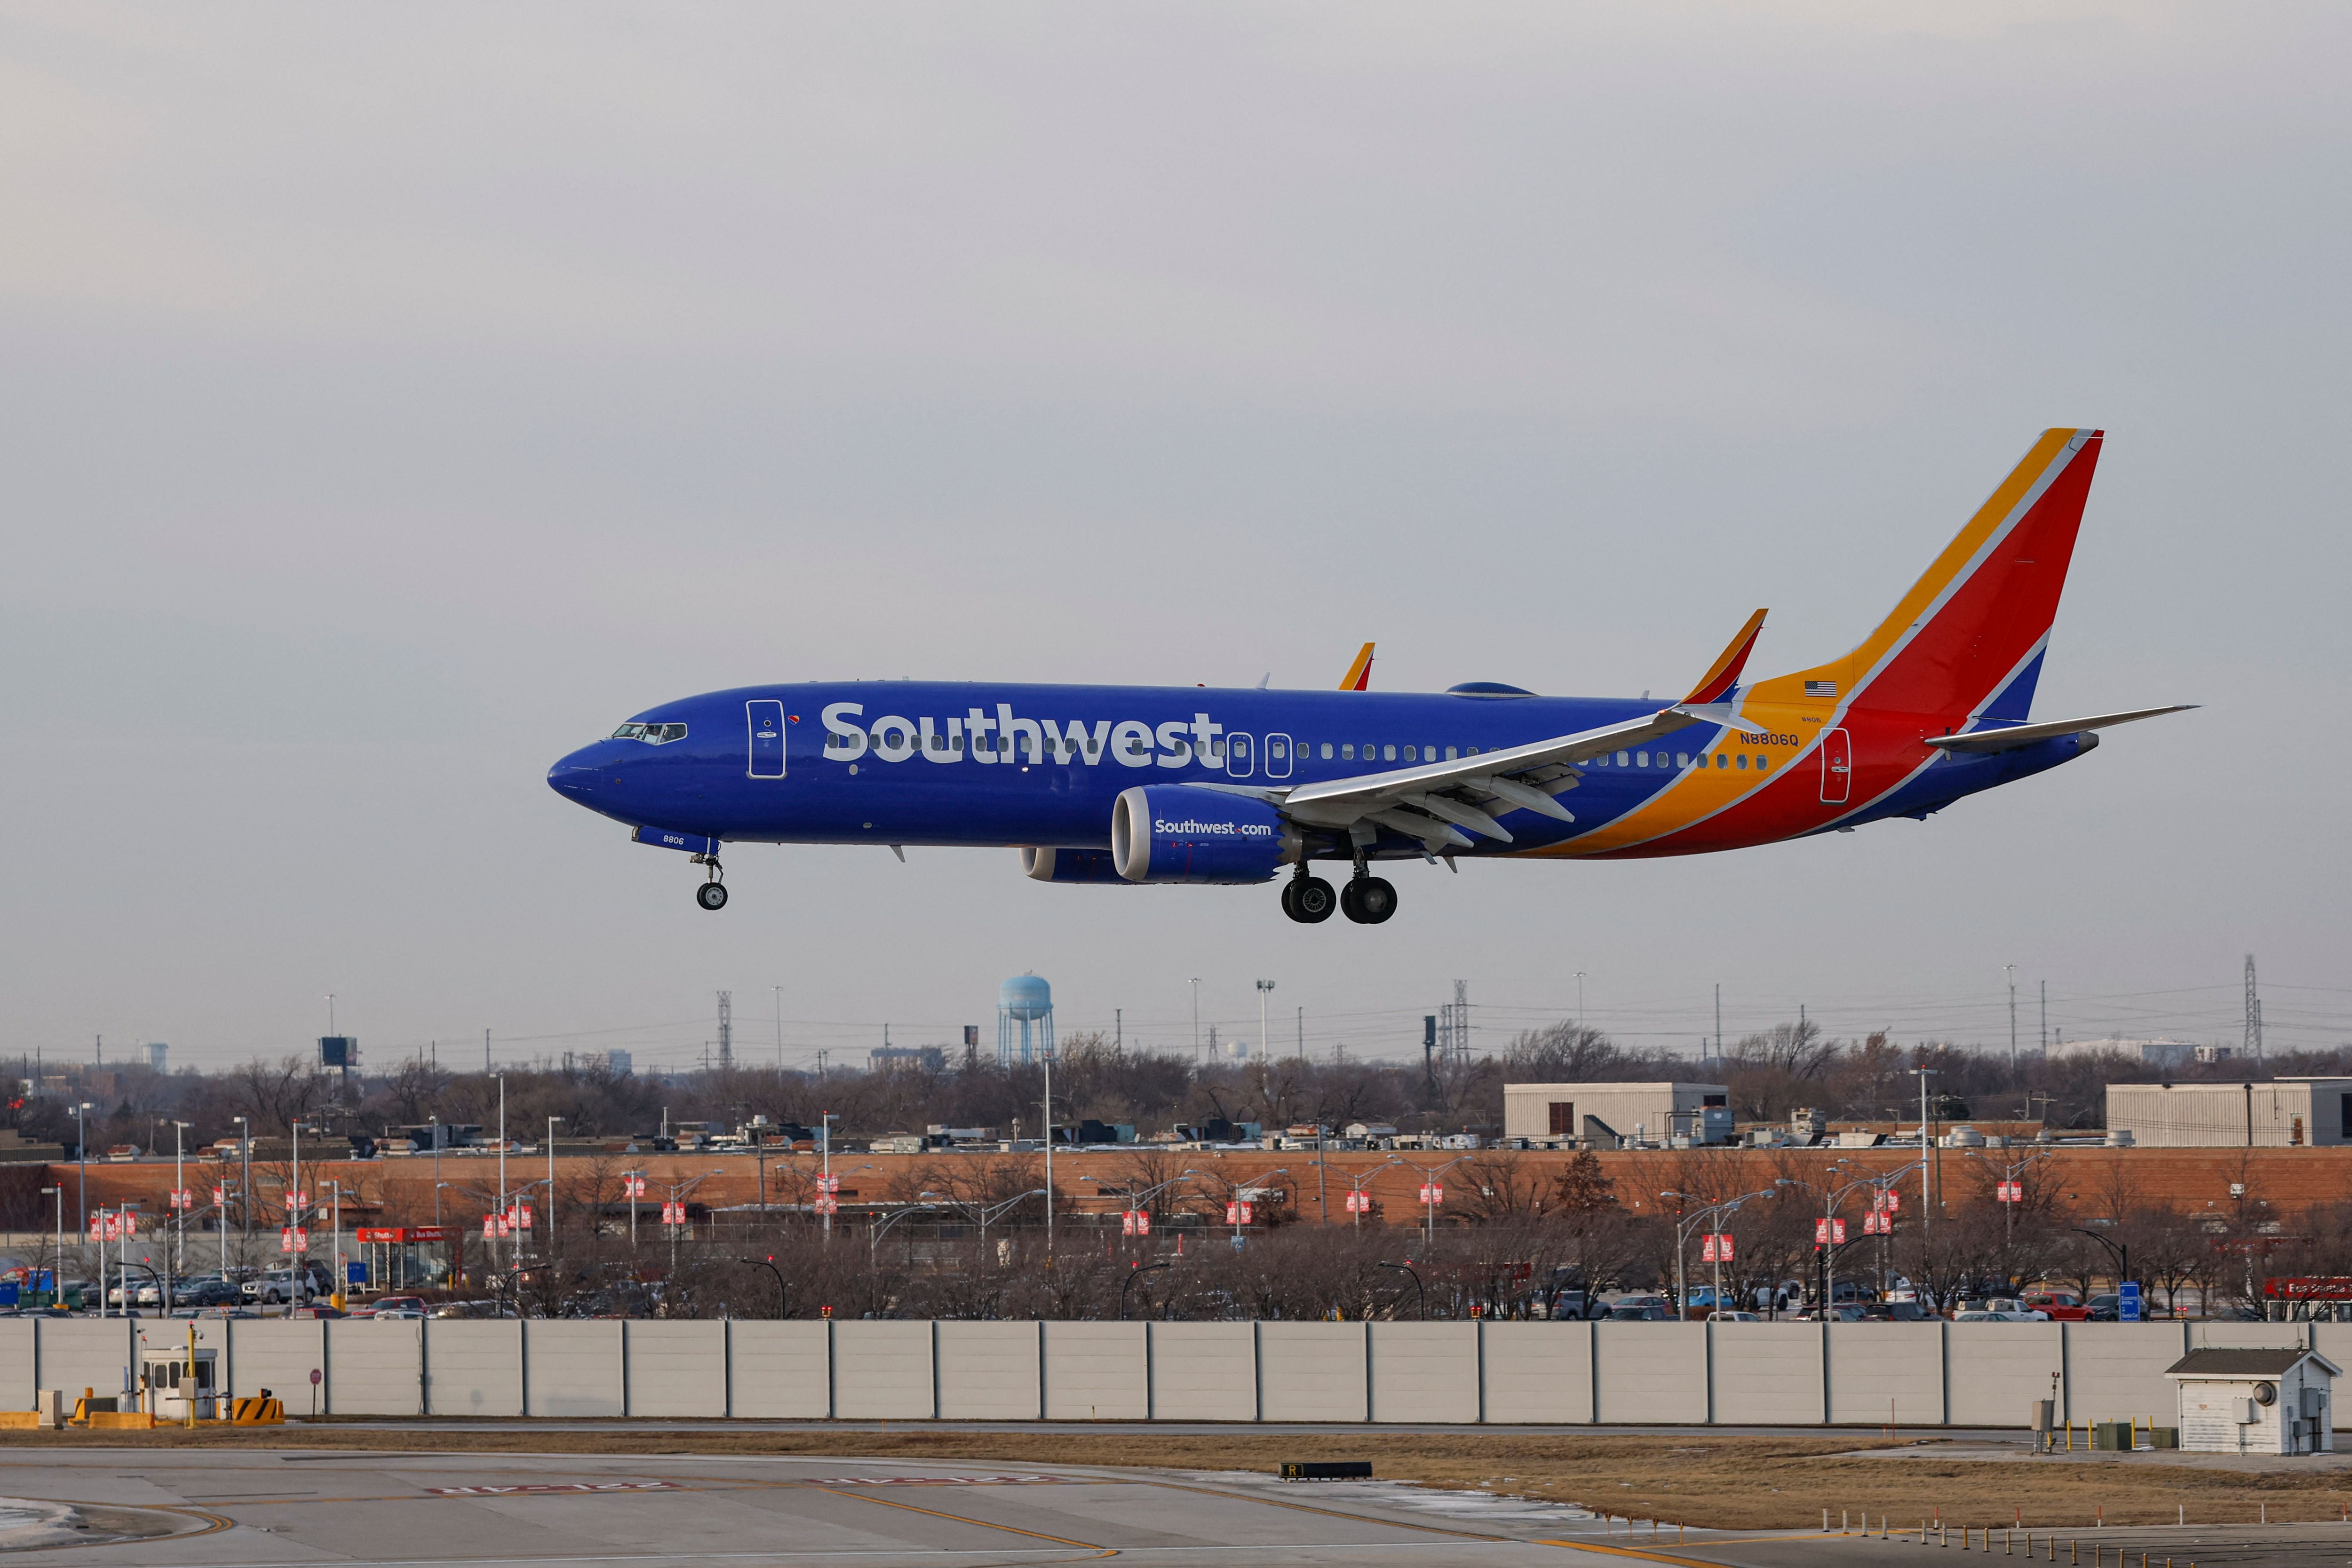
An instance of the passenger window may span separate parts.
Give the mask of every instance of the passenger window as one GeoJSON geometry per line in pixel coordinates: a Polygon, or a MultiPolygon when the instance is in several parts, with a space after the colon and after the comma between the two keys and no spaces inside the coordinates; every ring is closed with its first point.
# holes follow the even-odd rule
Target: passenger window
{"type": "Polygon", "coordinates": [[[1279,738],[1274,738],[1269,741],[1268,749],[1270,756],[1276,758],[1281,758],[1287,755],[1286,742],[1279,738]]]}
{"type": "Polygon", "coordinates": [[[1457,759],[1456,750],[1455,747],[1447,747],[1444,751],[1444,757],[1446,760],[1453,760],[1457,759]]]}
{"type": "Polygon", "coordinates": [[[1650,754],[1645,750],[1636,753],[1636,766],[1646,769],[1650,765],[1650,754]]]}
{"type": "Polygon", "coordinates": [[[1738,754],[1737,758],[1737,767],[1744,771],[1748,766],[1748,758],[1747,754],[1738,754]]]}
{"type": "Polygon", "coordinates": [[[1466,748],[1465,755],[1471,757],[1475,757],[1481,754],[1481,748],[1474,746],[1466,748]]]}
{"type": "Polygon", "coordinates": [[[1403,759],[1409,761],[1416,760],[1416,747],[1412,745],[1409,744],[1403,747],[1403,759]]]}
{"type": "Polygon", "coordinates": [[[1715,758],[1715,765],[1719,770],[1729,767],[1729,758],[1727,754],[1717,754],[1715,758]]]}
{"type": "Polygon", "coordinates": [[[1391,744],[1384,747],[1382,753],[1382,760],[1397,760],[1397,747],[1391,744]]]}
{"type": "Polygon", "coordinates": [[[1689,756],[1685,753],[1676,752],[1675,757],[1675,767],[1679,768],[1688,768],[1689,764],[1689,756]]]}
{"type": "Polygon", "coordinates": [[[1344,743],[1340,748],[1342,758],[1348,759],[1353,759],[1355,748],[1353,743],[1344,743]]]}
{"type": "Polygon", "coordinates": [[[1623,751],[1618,751],[1615,756],[1615,766],[1623,767],[1628,765],[1628,754],[1623,751]]]}
{"type": "Polygon", "coordinates": [[[1769,765],[1769,757],[1765,755],[1758,755],[1755,759],[1755,766],[1758,771],[1765,770],[1769,765]]]}
{"type": "Polygon", "coordinates": [[[1320,748],[1320,758],[1328,761],[1333,758],[1334,750],[1332,743],[1322,743],[1320,748]]]}

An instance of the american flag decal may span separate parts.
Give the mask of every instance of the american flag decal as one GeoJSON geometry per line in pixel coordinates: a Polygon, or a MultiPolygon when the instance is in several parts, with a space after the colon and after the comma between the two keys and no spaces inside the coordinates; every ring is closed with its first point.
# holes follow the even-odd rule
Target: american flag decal
{"type": "Polygon", "coordinates": [[[1808,680],[1803,683],[1804,695],[1810,698],[1830,698],[1837,695],[1838,686],[1835,681],[1808,680]]]}

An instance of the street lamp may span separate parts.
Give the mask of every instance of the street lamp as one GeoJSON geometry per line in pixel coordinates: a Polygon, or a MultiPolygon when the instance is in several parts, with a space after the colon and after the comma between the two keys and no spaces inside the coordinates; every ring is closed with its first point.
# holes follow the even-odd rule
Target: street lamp
{"type": "Polygon", "coordinates": [[[1276,982],[1269,979],[1257,979],[1255,984],[1261,1000],[1261,1030],[1258,1047],[1259,1058],[1262,1064],[1267,1058],[1267,1004],[1270,994],[1276,988],[1276,982]]]}
{"type": "MultiPolygon", "coordinates": [[[[185,1224],[189,1207],[188,1195],[184,1190],[184,1133],[192,1124],[175,1119],[172,1124],[175,1129],[175,1174],[173,1203],[178,1216],[178,1222],[173,1276],[178,1277],[185,1272],[185,1224]]],[[[167,1286],[164,1301],[167,1313],[173,1304],[167,1286]]]]}
{"type": "Polygon", "coordinates": [[[1378,1267],[1404,1272],[1412,1280],[1417,1292],[1419,1319],[1426,1321],[1426,1301],[1425,1288],[1419,1274],[1405,1263],[1381,1261],[1378,1267]]]}
{"type": "Polygon", "coordinates": [[[1996,1196],[2004,1216],[2003,1257],[2004,1283],[2013,1291],[2017,1283],[2012,1270],[2013,1219],[2015,1208],[2022,1202],[2022,1186],[2018,1181],[2019,1175],[2034,1164],[2054,1156],[2052,1151],[2036,1152],[2017,1162],[2004,1165],[1990,1160],[1975,1149],[1963,1150],[1963,1157],[1977,1160],[2001,1173],[1996,1196]],[[2011,1197],[2010,1189],[2016,1186],[2016,1197],[2011,1197]]]}
{"type": "Polygon", "coordinates": [[[1099,1196],[1120,1197],[1129,1212],[1146,1209],[1152,1199],[1164,1191],[1196,1176],[1199,1173],[1193,1169],[1186,1169],[1175,1176],[1147,1188],[1138,1189],[1130,1186],[1119,1188],[1112,1188],[1103,1186],[1101,1178],[1092,1176],[1081,1176],[1080,1183],[1095,1183],[1103,1188],[1099,1196]]]}
{"type": "Polygon", "coordinates": [[[935,1212],[939,1206],[929,1201],[906,1206],[877,1223],[869,1223],[869,1270],[875,1265],[878,1253],[878,1240],[887,1230],[900,1221],[918,1212],[935,1212]]]}
{"type": "Polygon", "coordinates": [[[77,1123],[78,1205],[78,1228],[87,1229],[89,1217],[87,1204],[86,1170],[87,1138],[86,1126],[86,1112],[94,1107],[94,1102],[79,1102],[75,1108],[77,1123]]]}
{"type": "Polygon", "coordinates": [[[1433,1249],[1433,1225],[1436,1198],[1434,1191],[1435,1178],[1444,1171],[1471,1158],[1465,1155],[1433,1167],[1425,1167],[1399,1156],[1392,1156],[1395,1163],[1421,1172],[1423,1176],[1421,1199],[1424,1211],[1425,1246],[1433,1249]]]}
{"type": "Polygon", "coordinates": [[[1173,1264],[1168,1260],[1131,1266],[1122,1281],[1118,1316],[1119,1321],[1125,1320],[1129,1289],[1142,1272],[1171,1269],[1173,1264]]]}
{"type": "MultiPolygon", "coordinates": [[[[1042,1187],[1029,1190],[992,1204],[952,1199],[945,1200],[942,1206],[962,1209],[974,1216],[979,1228],[979,1241],[984,1254],[986,1228],[992,1221],[1033,1197],[1049,1196],[1048,1189],[1042,1187]]],[[[1095,1178],[1086,1177],[1081,1180],[1091,1180],[1095,1178]]],[[[937,1197],[927,1193],[925,1197],[937,1197]]]]}
{"type": "MultiPolygon", "coordinates": [[[[1679,1321],[1688,1305],[1685,1270],[1685,1256],[1687,1238],[1693,1227],[1707,1221],[1716,1215],[1736,1212],[1747,1201],[1773,1195],[1780,1184],[1710,1205],[1691,1213],[1685,1218],[1678,1214],[1676,1231],[1676,1313],[1679,1321]]],[[[1721,1272],[1721,1249],[1716,1249],[1710,1311],[1720,1312],[1723,1309],[1721,1272]]],[[[1692,1196],[1679,1191],[1663,1191],[1660,1197],[1686,1201],[1692,1196]]]]}
{"type": "Polygon", "coordinates": [[[556,1251],[556,1205],[554,1129],[556,1124],[566,1120],[562,1115],[551,1115],[547,1117],[548,1214],[548,1231],[546,1242],[546,1255],[552,1260],[556,1251]]]}
{"type": "Polygon", "coordinates": [[[1242,1243],[1244,1194],[1258,1190],[1258,1183],[1274,1175],[1287,1174],[1287,1167],[1277,1167],[1243,1182],[1234,1184],[1228,1206],[1234,1231],[1234,1243],[1236,1250],[1240,1249],[1242,1243]]]}
{"type": "Polygon", "coordinates": [[[51,1299],[53,1306],[63,1306],[62,1253],[62,1183],[57,1186],[40,1188],[41,1194],[54,1196],[56,1211],[56,1248],[51,1282],[51,1299]]]}
{"type": "Polygon", "coordinates": [[[240,1267],[250,1267],[249,1250],[252,1230],[251,1196],[252,1188],[251,1159],[252,1150],[251,1126],[247,1117],[237,1114],[230,1119],[240,1127],[239,1138],[242,1165],[242,1177],[240,1189],[241,1233],[247,1251],[241,1258],[240,1267]]]}
{"type": "Polygon", "coordinates": [[[776,1316],[781,1319],[786,1316],[788,1301],[785,1282],[782,1275],[771,1256],[764,1258],[743,1258],[736,1260],[742,1265],[752,1267],[764,1268],[773,1275],[778,1285],[779,1300],[776,1316]]]}

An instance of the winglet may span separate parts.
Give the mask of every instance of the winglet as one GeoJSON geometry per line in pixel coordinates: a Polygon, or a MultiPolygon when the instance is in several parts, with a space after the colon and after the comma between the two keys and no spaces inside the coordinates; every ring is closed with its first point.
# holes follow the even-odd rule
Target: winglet
{"type": "Polygon", "coordinates": [[[1368,691],[1375,644],[1367,641],[1350,665],[1338,689],[1344,691],[1368,691]]]}
{"type": "Polygon", "coordinates": [[[1705,675],[1684,701],[1687,704],[1710,704],[1721,701],[1734,690],[1760,632],[1768,612],[1759,608],[1752,615],[1705,675]]]}

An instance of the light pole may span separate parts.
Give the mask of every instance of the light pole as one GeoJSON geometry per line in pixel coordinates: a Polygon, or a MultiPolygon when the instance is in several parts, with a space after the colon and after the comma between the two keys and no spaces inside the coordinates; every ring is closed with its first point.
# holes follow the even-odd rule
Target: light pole
{"type": "Polygon", "coordinates": [[[1821,1321],[1827,1322],[1827,1315],[1833,1311],[1834,1260],[1839,1244],[1835,1239],[1835,1228],[1845,1196],[1858,1187],[1875,1185],[1874,1179],[1867,1171],[1856,1176],[1844,1160],[1835,1161],[1823,1172],[1825,1178],[1841,1172],[1846,1176],[1843,1185],[1820,1185],[1793,1178],[1780,1178],[1780,1185],[1800,1186],[1819,1194],[1823,1200],[1822,1227],[1817,1233],[1817,1245],[1822,1256],[1822,1280],[1821,1321]]]}
{"type": "Polygon", "coordinates": [[[1276,982],[1269,979],[1259,979],[1255,982],[1261,999],[1261,1030],[1258,1048],[1261,1063],[1267,1058],[1267,1007],[1270,994],[1276,988],[1276,982]]]}
{"type": "Polygon", "coordinates": [[[1141,1272],[1172,1269],[1171,1261],[1161,1261],[1149,1264],[1132,1265],[1122,1281],[1118,1314],[1119,1321],[1125,1321],[1129,1290],[1141,1272]]]}
{"type": "Polygon", "coordinates": [[[1196,1064],[1201,1062],[1201,1045],[1199,1018],[1199,998],[1198,988],[1201,983],[1201,977],[1195,977],[1189,980],[1192,988],[1192,1041],[1196,1064]]]}
{"type": "Polygon", "coordinates": [[[1578,970],[1575,975],[1578,990],[1578,1019],[1579,1033],[1580,1038],[1585,1026],[1585,1011],[1584,983],[1586,972],[1578,970]]]}
{"type": "Polygon", "coordinates": [[[63,1189],[61,1182],[58,1186],[40,1188],[42,1194],[54,1196],[56,1211],[56,1235],[54,1264],[51,1273],[51,1301],[53,1306],[61,1307],[63,1303],[62,1253],[62,1197],[63,1189]]]}
{"type": "Polygon", "coordinates": [[[86,1112],[95,1106],[91,1102],[80,1102],[75,1108],[77,1122],[78,1204],[78,1227],[82,1229],[87,1229],[89,1217],[86,1181],[86,1112]]]}
{"type": "Polygon", "coordinates": [[[1242,1183],[1234,1186],[1229,1202],[1235,1249],[1239,1251],[1242,1241],[1242,1215],[1245,1193],[1258,1190],[1258,1184],[1270,1176],[1287,1174],[1287,1167],[1276,1167],[1242,1183]]]}
{"type": "Polygon", "coordinates": [[[1421,1172],[1423,1178],[1420,1200],[1424,1211],[1425,1249],[1433,1250],[1434,1216],[1437,1199],[1435,1189],[1437,1176],[1454,1166],[1465,1163],[1470,1156],[1463,1155],[1433,1167],[1425,1167],[1396,1156],[1394,1163],[1421,1172]]]}
{"type": "Polygon", "coordinates": [[[2009,995],[2010,1033],[2010,1063],[2013,1076],[2018,1067],[2018,1039],[2016,990],[2014,976],[2015,964],[2005,964],[2004,967],[2009,995]]]}
{"type": "MultiPolygon", "coordinates": [[[[1689,1213],[1685,1219],[1678,1210],[1676,1231],[1676,1311],[1678,1322],[1688,1308],[1685,1267],[1686,1242],[1693,1227],[1707,1222],[1714,1216],[1736,1212],[1745,1202],[1774,1194],[1781,1184],[1776,1181],[1774,1186],[1710,1205],[1689,1213]]],[[[1710,1310],[1719,1313],[1723,1309],[1721,1273],[1721,1249],[1716,1249],[1710,1310]]],[[[1691,1195],[1676,1191],[1661,1191],[1660,1197],[1687,1201],[1691,1195]]]]}
{"type": "Polygon", "coordinates": [[[231,1120],[240,1127],[239,1138],[242,1165],[241,1185],[239,1193],[242,1239],[247,1249],[241,1266],[250,1266],[249,1251],[252,1229],[251,1197],[252,1189],[251,1163],[252,1144],[251,1126],[247,1117],[238,1114],[231,1120]]]}
{"type": "Polygon", "coordinates": [[[555,1124],[566,1120],[562,1115],[551,1115],[547,1118],[548,1213],[546,1255],[552,1260],[556,1251],[556,1201],[554,1134],[555,1124]]]}
{"type": "Polygon", "coordinates": [[[905,1207],[877,1223],[869,1223],[869,1270],[875,1266],[878,1254],[878,1241],[882,1234],[898,1222],[918,1212],[935,1212],[939,1205],[928,1202],[922,1202],[905,1207]]]}
{"type": "Polygon", "coordinates": [[[1049,1268],[1054,1256],[1055,1215],[1053,1196],[1053,1162],[1055,1133],[1051,1076],[1055,1052],[1053,1041],[1048,1038],[1043,1050],[1045,1215],[1045,1257],[1049,1268]]]}
{"type": "Polygon", "coordinates": [[[1365,1189],[1390,1167],[1403,1163],[1393,1158],[1360,1176],[1353,1176],[1342,1173],[1341,1179],[1349,1183],[1351,1188],[1347,1204],[1352,1225],[1356,1230],[1360,1231],[1362,1213],[1369,1206],[1364,1197],[1365,1189]]]}
{"type": "Polygon", "coordinates": [[[942,1206],[964,1209],[972,1214],[977,1221],[982,1252],[985,1254],[985,1232],[990,1223],[1032,1197],[1049,1196],[1048,1189],[1038,1187],[992,1204],[950,1199],[942,1206]]]}
{"type": "Polygon", "coordinates": [[[1921,1218],[1923,1272],[1927,1267],[1927,1249],[1934,1201],[1933,1184],[1932,1145],[1928,1115],[1928,1078],[1940,1075],[1939,1070],[1916,1068],[1907,1071],[1920,1081],[1920,1133],[1922,1199],[1921,1218]]]}
{"type": "MultiPolygon", "coordinates": [[[[185,1272],[185,1228],[190,1196],[184,1189],[184,1132],[192,1124],[175,1120],[173,1124],[175,1129],[175,1172],[173,1205],[177,1212],[178,1223],[173,1274],[175,1279],[185,1272]]],[[[167,1285],[165,1296],[165,1307],[168,1313],[173,1304],[167,1285]]]]}
{"type": "Polygon", "coordinates": [[[833,1228],[833,1209],[838,1206],[831,1182],[830,1152],[830,1124],[836,1117],[830,1112],[822,1114],[820,1130],[821,1174],[820,1195],[828,1201],[820,1205],[824,1239],[828,1244],[833,1228]]]}
{"type": "Polygon", "coordinates": [[[2022,1187],[2018,1179],[2021,1173],[2040,1161],[2053,1157],[2051,1151],[2036,1152],[2017,1162],[2003,1165],[1990,1160],[1974,1149],[1963,1150],[1963,1157],[1976,1160],[2000,1172],[1996,1196],[2004,1216],[2003,1255],[2004,1283],[2013,1291],[2016,1283],[2012,1270],[2013,1218],[2015,1210],[2023,1201],[2022,1187]],[[2016,1194],[2012,1197],[2010,1189],[2016,1186],[2016,1194]]]}
{"type": "Polygon", "coordinates": [[[780,1320],[787,1315],[788,1300],[785,1283],[783,1277],[771,1256],[763,1258],[743,1258],[737,1260],[744,1266],[765,1268],[775,1277],[779,1291],[779,1301],[776,1315],[780,1320]]]}
{"type": "Polygon", "coordinates": [[[1382,1268],[1405,1272],[1412,1281],[1416,1288],[1418,1303],[1418,1317],[1423,1321],[1427,1320],[1425,1287],[1419,1274],[1407,1264],[1383,1261],[1378,1265],[1382,1268]]]}
{"type": "MultiPolygon", "coordinates": [[[[1192,1179],[1199,1174],[1196,1170],[1188,1169],[1171,1178],[1144,1189],[1136,1189],[1131,1186],[1118,1189],[1102,1188],[1101,1196],[1111,1196],[1115,1191],[1127,1206],[1127,1211],[1147,1210],[1151,1199],[1169,1188],[1192,1179]]],[[[1091,1176],[1079,1177],[1080,1182],[1100,1184],[1100,1178],[1091,1176]]],[[[983,1221],[982,1229],[983,1242],[985,1225],[983,1221]]]]}
{"type": "MultiPolygon", "coordinates": [[[[499,1153],[497,1208],[503,1212],[507,1200],[507,1143],[506,1074],[496,1073],[499,1084],[499,1153]]],[[[502,1264],[495,1237],[492,1240],[492,1259],[494,1266],[502,1264]]],[[[486,1056],[488,1048],[486,1032],[486,1056]]]]}

